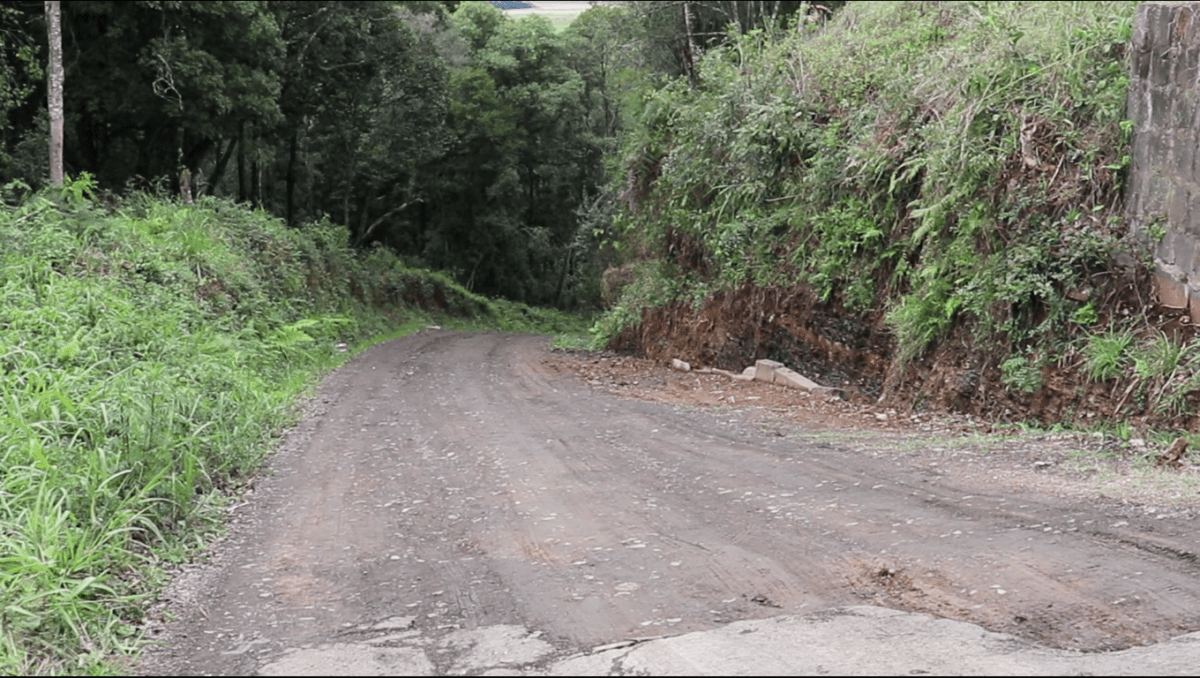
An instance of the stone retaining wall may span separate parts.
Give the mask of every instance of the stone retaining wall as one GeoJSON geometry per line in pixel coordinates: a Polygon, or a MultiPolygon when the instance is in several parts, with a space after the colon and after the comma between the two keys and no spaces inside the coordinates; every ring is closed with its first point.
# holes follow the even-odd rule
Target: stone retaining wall
{"type": "Polygon", "coordinates": [[[1130,170],[1127,184],[1126,207],[1132,231],[1152,238],[1166,231],[1154,249],[1157,268],[1156,283],[1161,304],[1179,308],[1188,307],[1191,320],[1200,323],[1200,2],[1174,3],[1147,2],[1137,7],[1132,43],[1132,74],[1127,104],[1129,118],[1133,123],[1130,170]]]}

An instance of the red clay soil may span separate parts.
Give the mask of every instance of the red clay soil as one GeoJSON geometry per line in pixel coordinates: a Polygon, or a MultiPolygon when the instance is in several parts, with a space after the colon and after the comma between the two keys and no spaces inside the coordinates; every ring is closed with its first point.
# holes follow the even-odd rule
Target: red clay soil
{"type": "MultiPolygon", "coordinates": [[[[697,310],[682,301],[645,312],[637,328],[626,328],[609,346],[620,353],[662,362],[677,358],[693,364],[738,371],[762,358],[774,359],[823,385],[845,388],[850,402],[880,404],[908,414],[930,411],[968,413],[992,422],[1030,422],[1082,424],[1123,420],[1139,431],[1151,426],[1200,431],[1200,417],[1157,417],[1131,394],[1138,386],[1125,381],[1094,383],[1088,380],[1079,363],[1046,365],[1042,371],[1043,386],[1032,394],[1009,389],[1001,381],[1000,363],[1007,357],[982,349],[961,324],[949,337],[902,369],[894,360],[895,342],[880,313],[863,316],[817,300],[805,289],[763,289],[748,284],[736,290],[714,294],[697,310]]],[[[1107,304],[1114,315],[1143,314],[1146,319],[1142,339],[1162,331],[1182,342],[1198,333],[1182,310],[1159,307],[1130,287],[1124,297],[1107,304]]],[[[1200,410],[1200,398],[1190,397],[1193,412],[1200,410]]]]}

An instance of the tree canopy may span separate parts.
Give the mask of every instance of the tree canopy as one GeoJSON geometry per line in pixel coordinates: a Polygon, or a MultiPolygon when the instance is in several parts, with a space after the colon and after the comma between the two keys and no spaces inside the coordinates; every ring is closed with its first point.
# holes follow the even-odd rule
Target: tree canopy
{"type": "MultiPolygon", "coordinates": [[[[807,3],[702,2],[630,3],[592,7],[561,33],[541,16],[513,18],[484,2],[232,1],[139,0],[121,3],[75,0],[61,5],[65,80],[65,168],[68,175],[90,174],[101,188],[116,194],[132,189],[175,191],[183,175],[197,194],[224,196],[273,212],[295,227],[326,216],[348,227],[353,244],[387,246],[410,258],[451,272],[472,290],[543,305],[571,307],[596,303],[600,268],[595,207],[611,170],[624,117],[637,113],[643,92],[691,70],[698,53],[724,40],[727,24],[743,32],[779,24],[807,3]]],[[[42,2],[20,1],[0,6],[0,184],[18,180],[35,189],[47,181],[46,25],[42,2]]]]}

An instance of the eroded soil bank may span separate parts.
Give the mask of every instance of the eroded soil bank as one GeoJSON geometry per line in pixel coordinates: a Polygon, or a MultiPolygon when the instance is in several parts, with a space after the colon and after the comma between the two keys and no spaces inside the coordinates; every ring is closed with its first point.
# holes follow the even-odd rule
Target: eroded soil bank
{"type": "Polygon", "coordinates": [[[182,572],[148,630],[164,644],[139,669],[147,673],[245,674],[278,670],[311,649],[363,642],[420,673],[456,673],[480,666],[537,670],[547,653],[467,661],[483,648],[475,634],[513,634],[509,647],[550,647],[555,658],[635,639],[717,629],[734,622],[868,603],[970,622],[1058,648],[1096,651],[1150,644],[1200,629],[1200,575],[1195,477],[1177,474],[1173,486],[1122,487],[1132,476],[1098,438],[983,435],[974,418],[920,416],[809,396],[772,385],[673,371],[657,362],[605,354],[550,351],[543,336],[426,331],[370,349],[330,377],[251,494],[231,508],[231,534],[211,551],[211,564],[182,572]]]}
{"type": "MultiPolygon", "coordinates": [[[[1175,416],[1151,411],[1138,401],[1136,380],[1089,381],[1080,360],[1043,366],[1040,388],[1030,394],[1004,386],[1000,365],[1007,356],[990,350],[960,328],[910,364],[902,366],[895,361],[895,343],[880,313],[861,315],[832,304],[819,303],[806,289],[759,288],[748,284],[736,290],[715,293],[697,310],[682,301],[644,312],[641,324],[625,329],[610,345],[618,352],[662,362],[677,358],[694,364],[739,371],[761,357],[777,360],[824,385],[846,388],[853,402],[882,404],[910,414],[937,411],[970,414],[995,422],[1027,422],[1083,424],[1123,421],[1139,432],[1154,426],[1200,432],[1200,415],[1175,416]]],[[[1162,333],[1181,344],[1196,336],[1196,327],[1190,324],[1184,310],[1162,307],[1130,285],[1107,305],[1114,315],[1145,318],[1140,340],[1162,333]]],[[[1191,412],[1200,411],[1200,399],[1190,399],[1191,412]]]]}

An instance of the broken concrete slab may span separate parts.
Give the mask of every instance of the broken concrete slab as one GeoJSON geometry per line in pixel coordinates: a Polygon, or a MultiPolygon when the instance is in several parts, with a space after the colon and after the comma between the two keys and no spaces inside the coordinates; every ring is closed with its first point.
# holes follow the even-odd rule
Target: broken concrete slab
{"type": "Polygon", "coordinates": [[[774,373],[777,368],[783,367],[782,363],[773,360],[765,359],[760,359],[755,362],[754,371],[755,380],[767,383],[774,383],[774,373]]]}
{"type": "Polygon", "coordinates": [[[781,363],[767,359],[759,359],[753,367],[747,367],[743,373],[745,375],[753,375],[753,380],[769,383],[779,384],[786,387],[798,389],[819,395],[827,395],[845,399],[845,393],[841,388],[823,386],[786,367],[781,363]]]}
{"type": "Polygon", "coordinates": [[[712,368],[709,372],[726,376],[735,380],[746,381],[752,381],[754,378],[753,372],[754,368],[747,368],[747,373],[737,373],[717,368],[712,368]]]}
{"type": "Polygon", "coordinates": [[[1200,655],[1200,633],[1185,634],[1163,643],[1113,652],[1084,653],[1047,647],[1011,635],[989,631],[977,625],[916,613],[864,606],[827,609],[805,616],[788,616],[740,621],[710,630],[628,644],[610,644],[607,649],[560,660],[547,667],[548,675],[909,675],[1185,675],[1192,672],[1200,655]]]}
{"type": "Polygon", "coordinates": [[[774,383],[781,384],[790,388],[796,388],[811,391],[820,388],[820,385],[788,368],[783,366],[774,369],[774,383]]]}

